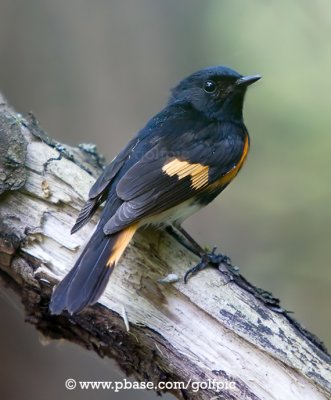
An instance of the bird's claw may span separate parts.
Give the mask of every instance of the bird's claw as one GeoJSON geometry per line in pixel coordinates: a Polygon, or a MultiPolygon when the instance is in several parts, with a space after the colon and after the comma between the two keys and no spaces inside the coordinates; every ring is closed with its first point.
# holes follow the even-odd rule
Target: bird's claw
{"type": "MultiPolygon", "coordinates": [[[[201,259],[199,263],[195,266],[191,268],[187,271],[186,272],[184,276],[184,283],[187,283],[189,277],[204,269],[208,266],[210,265],[214,267],[219,269],[220,265],[222,264],[226,266],[226,267],[232,267],[231,260],[228,256],[221,254],[215,254],[217,247],[213,247],[212,251],[209,253],[204,253],[201,255],[201,259]]],[[[232,275],[231,271],[227,268],[224,272],[228,275],[232,275]]],[[[231,276],[229,280],[232,280],[231,276]]]]}

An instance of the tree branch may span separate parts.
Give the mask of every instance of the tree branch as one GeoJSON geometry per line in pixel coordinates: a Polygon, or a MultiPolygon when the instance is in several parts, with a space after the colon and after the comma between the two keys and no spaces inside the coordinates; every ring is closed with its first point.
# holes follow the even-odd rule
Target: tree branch
{"type": "Polygon", "coordinates": [[[71,267],[83,242],[90,234],[98,217],[72,237],[69,232],[95,178],[101,171],[102,161],[92,145],[75,148],[64,146],[47,137],[32,117],[23,118],[12,110],[2,101],[0,111],[0,265],[2,281],[16,290],[22,298],[28,320],[46,335],[55,338],[66,338],[102,355],[115,358],[122,369],[142,381],[163,382],[182,382],[188,387],[171,390],[178,398],[195,399],[217,399],[328,399],[331,395],[330,357],[320,341],[304,329],[279,306],[277,300],[251,285],[238,273],[230,283],[226,274],[210,269],[201,272],[185,285],[182,278],[188,267],[197,263],[198,259],[166,232],[147,230],[138,232],[112,276],[106,291],[99,304],[76,315],[51,316],[48,311],[48,304],[53,285],[60,280],[71,267]],[[177,283],[162,284],[157,281],[171,272],[181,277],[177,283]],[[210,387],[198,391],[193,381],[210,387]],[[130,330],[126,327],[125,314],[129,322],[130,330]]]}

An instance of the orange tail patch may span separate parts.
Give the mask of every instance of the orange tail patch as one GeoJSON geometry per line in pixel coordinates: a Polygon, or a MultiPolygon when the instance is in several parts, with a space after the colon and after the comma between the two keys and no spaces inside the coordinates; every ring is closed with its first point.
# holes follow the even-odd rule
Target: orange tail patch
{"type": "Polygon", "coordinates": [[[119,233],[116,241],[114,245],[113,246],[112,252],[108,260],[106,265],[109,267],[114,267],[112,266],[116,265],[133,236],[136,231],[138,227],[138,224],[133,224],[119,233]]]}

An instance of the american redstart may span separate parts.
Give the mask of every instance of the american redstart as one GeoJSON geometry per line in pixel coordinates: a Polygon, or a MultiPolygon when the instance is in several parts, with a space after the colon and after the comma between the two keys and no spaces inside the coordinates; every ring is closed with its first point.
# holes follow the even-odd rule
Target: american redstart
{"type": "Polygon", "coordinates": [[[81,311],[84,307],[96,303],[106,287],[111,273],[137,229],[148,224],[163,225],[179,224],[186,218],[210,202],[226,188],[242,167],[249,149],[249,136],[243,121],[242,109],[247,86],[260,79],[260,75],[244,76],[227,67],[218,66],[202,69],[183,80],[172,90],[168,105],[149,121],[106,168],[93,185],[89,193],[89,198],[81,211],[71,232],[75,232],[87,223],[100,205],[105,202],[99,222],[90,240],[81,253],[72,269],[54,290],[50,304],[51,314],[58,314],[65,310],[72,314],[81,311]]]}

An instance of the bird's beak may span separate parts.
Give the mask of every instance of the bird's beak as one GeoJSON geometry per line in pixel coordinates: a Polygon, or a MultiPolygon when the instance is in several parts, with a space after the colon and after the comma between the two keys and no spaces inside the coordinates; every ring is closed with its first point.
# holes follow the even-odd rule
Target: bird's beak
{"type": "Polygon", "coordinates": [[[250,85],[254,83],[260,79],[261,79],[261,75],[253,75],[249,76],[244,76],[238,79],[235,83],[236,86],[245,86],[245,87],[250,85]]]}

